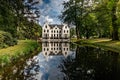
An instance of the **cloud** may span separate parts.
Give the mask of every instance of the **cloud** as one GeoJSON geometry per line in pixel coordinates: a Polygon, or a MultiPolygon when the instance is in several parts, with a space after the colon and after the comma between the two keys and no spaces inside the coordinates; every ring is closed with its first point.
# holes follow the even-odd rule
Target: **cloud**
{"type": "Polygon", "coordinates": [[[47,15],[48,16],[44,16],[42,15],[39,20],[40,22],[39,23],[43,25],[45,22],[52,23],[54,23],[53,18],[51,18],[51,17],[47,15]]]}
{"type": "Polygon", "coordinates": [[[52,23],[53,21],[53,19],[48,16],[45,17],[46,22],[52,23]]]}
{"type": "Polygon", "coordinates": [[[57,17],[61,15],[61,11],[63,10],[63,4],[62,6],[63,1],[69,1],[67,0],[40,0],[41,2],[39,5],[40,10],[41,12],[41,16],[39,20],[40,20],[40,24],[42,25],[46,22],[44,21],[49,21],[53,24],[60,24],[61,22],[59,18],[57,17]]]}

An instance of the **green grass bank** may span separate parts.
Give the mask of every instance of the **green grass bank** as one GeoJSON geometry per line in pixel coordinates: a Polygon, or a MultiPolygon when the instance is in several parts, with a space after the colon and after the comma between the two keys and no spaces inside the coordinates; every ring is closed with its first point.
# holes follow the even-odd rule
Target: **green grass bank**
{"type": "Polygon", "coordinates": [[[36,41],[32,40],[19,40],[17,45],[2,49],[0,49],[0,66],[3,66],[10,63],[15,60],[18,59],[23,56],[27,54],[28,54],[32,53],[36,48],[37,50],[38,44],[36,41]]]}
{"type": "Polygon", "coordinates": [[[96,47],[99,47],[109,50],[120,53],[120,41],[113,41],[110,39],[106,39],[104,38],[100,39],[102,38],[98,39],[87,39],[89,40],[85,39],[79,40],[74,39],[72,42],[74,42],[78,44],[79,45],[84,45],[96,47]]]}

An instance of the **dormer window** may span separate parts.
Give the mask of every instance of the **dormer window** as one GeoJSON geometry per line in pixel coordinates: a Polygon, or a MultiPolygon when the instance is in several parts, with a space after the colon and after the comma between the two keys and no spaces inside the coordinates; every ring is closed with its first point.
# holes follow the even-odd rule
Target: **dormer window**
{"type": "Polygon", "coordinates": [[[44,27],[47,28],[47,26],[44,27]]]}

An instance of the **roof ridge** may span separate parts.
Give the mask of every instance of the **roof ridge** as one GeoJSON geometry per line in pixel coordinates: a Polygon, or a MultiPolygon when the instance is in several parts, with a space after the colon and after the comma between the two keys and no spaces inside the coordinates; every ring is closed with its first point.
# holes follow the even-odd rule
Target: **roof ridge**
{"type": "Polygon", "coordinates": [[[59,25],[53,24],[49,24],[47,25],[51,28],[57,27],[61,29],[63,29],[61,28],[65,25],[59,25]]]}

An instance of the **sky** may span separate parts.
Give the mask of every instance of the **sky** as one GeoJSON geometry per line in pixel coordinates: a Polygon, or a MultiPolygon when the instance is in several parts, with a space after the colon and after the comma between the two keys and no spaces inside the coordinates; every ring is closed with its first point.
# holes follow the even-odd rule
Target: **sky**
{"type": "Polygon", "coordinates": [[[39,9],[40,7],[41,15],[39,21],[40,19],[40,25],[42,25],[46,22],[48,22],[52,24],[61,24],[61,22],[59,18],[57,17],[61,15],[61,11],[63,10],[63,4],[62,6],[63,1],[69,1],[67,0],[40,0],[39,9]]]}

